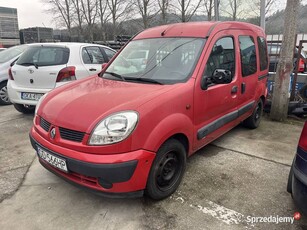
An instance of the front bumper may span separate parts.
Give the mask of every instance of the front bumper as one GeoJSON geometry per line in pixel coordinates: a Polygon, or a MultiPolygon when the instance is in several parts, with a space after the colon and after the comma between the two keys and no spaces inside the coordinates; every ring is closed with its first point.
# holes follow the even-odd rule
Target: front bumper
{"type": "Polygon", "coordinates": [[[78,186],[95,192],[108,197],[133,197],[142,196],[147,183],[147,179],[155,154],[152,152],[144,150],[139,150],[126,153],[109,155],[101,155],[78,152],[75,155],[80,159],[69,157],[64,153],[68,151],[71,153],[72,150],[68,149],[52,144],[42,137],[32,127],[30,134],[30,139],[33,147],[37,152],[37,146],[56,156],[66,160],[68,171],[68,173],[56,168],[40,158],[39,159],[40,163],[47,169],[67,181],[78,186]]]}
{"type": "Polygon", "coordinates": [[[307,163],[307,154],[304,150],[299,147],[298,148],[297,153],[293,163],[293,167],[292,188],[292,196],[297,206],[307,215],[307,163]]]}

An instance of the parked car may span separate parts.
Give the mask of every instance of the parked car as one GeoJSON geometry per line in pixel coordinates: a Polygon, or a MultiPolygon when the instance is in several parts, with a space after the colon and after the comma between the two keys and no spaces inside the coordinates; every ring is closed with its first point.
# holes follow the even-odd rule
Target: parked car
{"type": "Polygon", "coordinates": [[[26,52],[22,54],[14,66],[10,69],[9,73],[10,77],[8,83],[8,93],[10,99],[17,111],[24,113],[33,113],[36,105],[41,96],[53,89],[68,82],[86,77],[90,75],[100,73],[102,64],[108,62],[116,52],[113,50],[105,46],[94,44],[72,43],[42,43],[30,45],[26,52]]]}
{"type": "Polygon", "coordinates": [[[291,194],[293,199],[298,207],[307,215],[307,159],[307,122],[305,122],[300,138],[298,145],[296,154],[294,158],[292,166],[289,174],[287,190],[291,194]]]}
{"type": "Polygon", "coordinates": [[[59,176],[72,183],[108,196],[141,196],[145,192],[149,197],[159,200],[171,195],[178,187],[185,171],[187,157],[241,123],[250,128],[258,128],[266,95],[266,86],[268,71],[267,47],[263,30],[257,26],[240,22],[193,22],[160,26],[143,31],[131,41],[105,66],[100,74],[58,88],[44,95],[37,104],[33,127],[30,132],[30,137],[33,148],[37,151],[40,163],[47,169],[59,176]],[[126,59],[134,50],[148,50],[148,60],[142,68],[137,68],[126,59]]]}
{"type": "Polygon", "coordinates": [[[15,46],[7,49],[1,52],[0,53],[0,105],[6,105],[11,104],[11,103],[8,96],[7,89],[7,82],[9,77],[8,75],[8,71],[11,66],[25,50],[27,47],[27,45],[18,45],[20,46],[15,46]]]}
{"type": "MultiPolygon", "coordinates": [[[[268,51],[270,59],[269,70],[271,72],[276,72],[278,61],[279,63],[279,57],[281,48],[281,44],[273,43],[268,43],[268,51]]],[[[306,61],[307,56],[304,50],[301,50],[301,56],[299,59],[299,67],[298,72],[302,73],[306,72],[306,61]]],[[[298,49],[296,46],[295,50],[293,62],[293,70],[295,70],[298,56],[298,49]]]]}
{"type": "Polygon", "coordinates": [[[136,67],[137,68],[144,68],[146,67],[146,63],[148,59],[148,55],[149,51],[147,50],[134,50],[136,51],[132,51],[128,56],[126,60],[132,65],[136,67]]]}
{"type": "Polygon", "coordinates": [[[0,48],[0,52],[6,50],[6,48],[0,48]]]}

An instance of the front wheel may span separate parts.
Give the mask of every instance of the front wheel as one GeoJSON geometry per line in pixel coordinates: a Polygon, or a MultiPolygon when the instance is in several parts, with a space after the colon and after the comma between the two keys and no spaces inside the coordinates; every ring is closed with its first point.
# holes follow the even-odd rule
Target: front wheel
{"type": "Polygon", "coordinates": [[[170,139],[163,144],[158,151],[150,171],[145,192],[151,198],[156,200],[160,200],[165,198],[169,196],[176,191],[182,179],[185,170],[186,162],[186,151],[182,143],[175,139],[170,139]]]}
{"type": "Polygon", "coordinates": [[[261,120],[263,109],[263,103],[261,99],[260,99],[257,104],[253,111],[252,115],[245,120],[243,121],[243,125],[248,128],[253,129],[257,128],[259,125],[261,120]]]}
{"type": "Polygon", "coordinates": [[[19,112],[25,114],[33,114],[35,110],[35,106],[28,105],[18,104],[14,104],[15,109],[19,112]]]}

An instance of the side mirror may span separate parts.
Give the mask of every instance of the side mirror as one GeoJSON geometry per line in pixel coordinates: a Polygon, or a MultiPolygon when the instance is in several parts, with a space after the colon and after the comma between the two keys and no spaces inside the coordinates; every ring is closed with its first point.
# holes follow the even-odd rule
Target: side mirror
{"type": "Polygon", "coordinates": [[[201,89],[203,90],[207,90],[209,85],[212,84],[227,84],[231,82],[232,80],[232,75],[231,71],[222,69],[215,69],[215,71],[213,73],[212,77],[204,76],[201,80],[201,89]]]}
{"type": "Polygon", "coordinates": [[[211,77],[205,76],[203,78],[202,76],[201,83],[201,89],[203,90],[207,90],[209,85],[213,83],[211,77]]]}
{"type": "Polygon", "coordinates": [[[231,82],[232,80],[232,76],[231,71],[222,69],[215,69],[214,73],[213,71],[212,81],[213,83],[218,84],[227,84],[231,82]]]}
{"type": "Polygon", "coordinates": [[[108,63],[103,63],[101,67],[103,68],[101,69],[102,71],[105,70],[106,67],[108,63]]]}

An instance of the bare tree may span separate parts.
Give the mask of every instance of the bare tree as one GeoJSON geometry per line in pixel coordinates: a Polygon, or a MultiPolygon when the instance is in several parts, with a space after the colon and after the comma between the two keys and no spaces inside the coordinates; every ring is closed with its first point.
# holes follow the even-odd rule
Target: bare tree
{"type": "Polygon", "coordinates": [[[97,17],[98,11],[97,0],[81,0],[81,7],[84,18],[87,23],[87,27],[90,41],[93,42],[93,27],[95,23],[95,21],[97,17]]]}
{"type": "Polygon", "coordinates": [[[225,13],[231,17],[233,21],[238,20],[236,19],[240,16],[244,9],[243,8],[243,1],[241,0],[228,0],[228,3],[222,7],[221,11],[225,12],[225,13]]]}
{"type": "Polygon", "coordinates": [[[274,79],[275,81],[273,94],[271,111],[270,116],[272,120],[280,121],[284,121],[287,117],[288,107],[288,97],[289,93],[288,90],[290,82],[290,74],[292,70],[293,66],[293,52],[295,41],[295,37],[297,26],[299,8],[300,4],[300,0],[287,0],[287,4],[285,12],[283,39],[279,61],[277,66],[276,75],[274,79]]]}
{"type": "Polygon", "coordinates": [[[177,0],[177,4],[174,5],[174,8],[179,11],[180,15],[180,21],[182,22],[186,22],[190,21],[198,9],[202,1],[203,0],[177,0]]]}
{"type": "Polygon", "coordinates": [[[46,0],[47,4],[49,4],[51,7],[49,11],[53,14],[56,19],[60,19],[61,22],[64,23],[68,31],[70,39],[71,37],[71,30],[73,18],[71,8],[72,4],[71,0],[46,0]]]}
{"type": "Polygon", "coordinates": [[[205,9],[205,13],[206,11],[208,21],[211,21],[212,19],[212,14],[214,10],[214,0],[203,0],[203,5],[205,9]]]}
{"type": "Polygon", "coordinates": [[[159,10],[161,14],[161,24],[167,24],[167,15],[169,8],[170,4],[170,0],[159,0],[157,1],[159,8],[159,10]]]}
{"type": "Polygon", "coordinates": [[[78,31],[78,38],[79,42],[81,39],[82,34],[83,36],[83,30],[82,26],[83,22],[83,15],[81,9],[81,0],[72,0],[72,1],[74,8],[74,13],[77,17],[76,16],[78,31]]]}
{"type": "Polygon", "coordinates": [[[120,20],[124,20],[124,18],[128,16],[128,13],[131,9],[131,4],[125,0],[107,0],[107,4],[111,14],[112,23],[113,27],[113,38],[116,39],[118,29],[119,21],[120,20]]]}
{"type": "Polygon", "coordinates": [[[154,16],[156,12],[153,11],[154,7],[155,0],[135,0],[134,1],[133,5],[135,5],[137,9],[138,13],[140,13],[140,14],[142,18],[144,30],[145,29],[149,27],[149,20],[154,16]]]}
{"type": "MultiPolygon", "coordinates": [[[[261,0],[251,0],[249,4],[251,14],[253,14],[250,16],[254,16],[258,17],[259,16],[261,0]]],[[[266,0],[265,9],[265,15],[268,15],[272,10],[277,3],[277,0],[266,0]]]]}
{"type": "Polygon", "coordinates": [[[99,9],[99,13],[100,21],[101,30],[102,40],[105,41],[106,39],[106,25],[110,18],[111,13],[108,11],[108,7],[107,0],[98,0],[99,6],[98,4],[99,9]]]}

